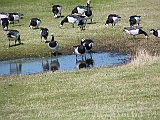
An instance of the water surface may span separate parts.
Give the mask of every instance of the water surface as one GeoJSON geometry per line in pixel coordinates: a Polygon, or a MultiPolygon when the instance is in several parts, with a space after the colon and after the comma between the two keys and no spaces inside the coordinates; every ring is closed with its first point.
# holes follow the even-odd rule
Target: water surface
{"type": "Polygon", "coordinates": [[[117,65],[124,64],[130,60],[130,55],[124,54],[120,54],[113,52],[94,52],[90,55],[88,52],[86,55],[86,59],[81,57],[82,56],[77,56],[77,60],[76,57],[73,53],[72,55],[59,56],[56,58],[33,58],[25,58],[21,59],[4,61],[0,62],[0,75],[22,74],[33,74],[41,72],[51,71],[60,70],[58,71],[74,70],[82,68],[91,69],[89,68],[100,66],[112,66],[117,65]]]}

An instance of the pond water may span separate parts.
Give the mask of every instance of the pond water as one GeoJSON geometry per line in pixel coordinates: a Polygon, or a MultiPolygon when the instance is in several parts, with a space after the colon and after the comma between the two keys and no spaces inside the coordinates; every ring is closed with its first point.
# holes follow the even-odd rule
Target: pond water
{"type": "Polygon", "coordinates": [[[130,55],[124,54],[120,54],[113,52],[94,52],[90,53],[86,53],[86,59],[81,57],[82,56],[77,56],[73,54],[71,55],[59,56],[56,58],[53,57],[52,60],[49,56],[49,58],[42,57],[44,58],[26,58],[14,60],[2,61],[0,63],[0,75],[22,74],[33,74],[41,72],[52,71],[58,70],[61,71],[71,70],[75,70],[83,68],[89,69],[93,67],[102,66],[113,66],[127,63],[130,59],[130,55]]]}

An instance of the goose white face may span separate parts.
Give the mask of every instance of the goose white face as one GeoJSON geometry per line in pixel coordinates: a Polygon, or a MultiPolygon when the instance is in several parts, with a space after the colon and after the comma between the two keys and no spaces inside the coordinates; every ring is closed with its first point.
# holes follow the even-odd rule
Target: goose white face
{"type": "Polygon", "coordinates": [[[116,23],[121,19],[117,17],[112,17],[112,18],[115,24],[116,23]]]}
{"type": "Polygon", "coordinates": [[[153,34],[154,31],[152,30],[150,30],[150,34],[153,34]]]}
{"type": "Polygon", "coordinates": [[[57,13],[61,13],[62,7],[57,7],[57,8],[59,12],[57,13]]]}
{"type": "Polygon", "coordinates": [[[37,20],[37,25],[38,27],[41,23],[41,21],[37,20]]]}
{"type": "Polygon", "coordinates": [[[135,17],[137,23],[141,22],[140,21],[140,17],[135,17]]]}
{"type": "Polygon", "coordinates": [[[55,13],[54,18],[57,18],[59,16],[56,14],[55,13]]]}

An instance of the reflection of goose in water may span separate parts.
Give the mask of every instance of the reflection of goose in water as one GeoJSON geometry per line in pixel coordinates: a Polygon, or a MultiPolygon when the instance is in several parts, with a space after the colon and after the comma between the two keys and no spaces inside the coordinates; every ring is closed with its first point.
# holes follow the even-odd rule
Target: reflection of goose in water
{"type": "Polygon", "coordinates": [[[10,63],[10,74],[20,74],[22,70],[22,63],[10,63]]]}
{"type": "Polygon", "coordinates": [[[86,63],[83,59],[81,60],[77,60],[76,58],[76,68],[79,69],[86,68],[87,67],[86,63]]]}
{"type": "Polygon", "coordinates": [[[94,60],[91,58],[93,57],[89,58],[85,60],[87,67],[88,68],[93,68],[94,66],[94,60]]]}
{"type": "Polygon", "coordinates": [[[49,63],[47,59],[45,63],[42,61],[42,65],[43,71],[49,71],[49,63]]]}
{"type": "Polygon", "coordinates": [[[51,60],[50,65],[50,70],[54,72],[54,71],[59,70],[60,66],[60,64],[58,60],[59,59],[54,59],[56,60],[51,60]]]}

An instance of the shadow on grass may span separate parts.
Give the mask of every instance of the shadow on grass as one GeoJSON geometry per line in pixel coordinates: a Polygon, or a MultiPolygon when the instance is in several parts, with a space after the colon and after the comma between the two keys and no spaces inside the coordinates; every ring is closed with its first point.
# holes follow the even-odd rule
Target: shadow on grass
{"type": "Polygon", "coordinates": [[[20,43],[18,44],[10,45],[10,47],[19,46],[19,45],[23,45],[25,43],[20,43]]]}

